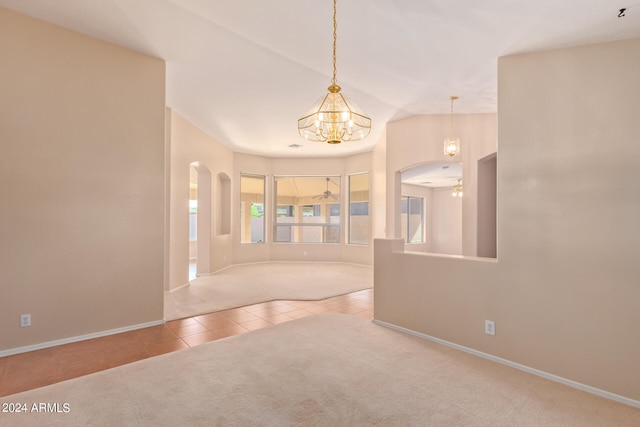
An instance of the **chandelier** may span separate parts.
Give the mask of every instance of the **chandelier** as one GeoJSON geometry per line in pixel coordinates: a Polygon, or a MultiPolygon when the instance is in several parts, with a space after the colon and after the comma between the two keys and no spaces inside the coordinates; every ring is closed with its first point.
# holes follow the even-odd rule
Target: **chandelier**
{"type": "Polygon", "coordinates": [[[364,114],[349,98],[341,93],[341,87],[337,85],[336,70],[336,53],[337,37],[336,0],[333,0],[333,76],[331,84],[328,88],[328,93],[321,97],[305,115],[298,120],[299,135],[308,140],[324,142],[331,144],[337,144],[343,141],[356,141],[364,138],[369,134],[371,127],[371,119],[364,114]]]}
{"type": "Polygon", "coordinates": [[[462,179],[458,179],[458,182],[453,188],[452,196],[455,197],[462,197],[463,195],[461,180],[462,179]]]}
{"type": "Polygon", "coordinates": [[[451,101],[450,129],[450,135],[444,139],[444,154],[448,156],[453,157],[460,153],[460,140],[458,137],[454,137],[453,124],[453,102],[459,97],[455,96],[450,96],[449,98],[451,101]]]}

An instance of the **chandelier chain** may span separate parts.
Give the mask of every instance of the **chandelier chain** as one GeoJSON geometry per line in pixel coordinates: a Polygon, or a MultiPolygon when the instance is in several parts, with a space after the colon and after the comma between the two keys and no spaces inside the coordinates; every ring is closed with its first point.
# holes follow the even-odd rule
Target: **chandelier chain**
{"type": "Polygon", "coordinates": [[[332,84],[335,85],[337,84],[336,69],[336,56],[337,34],[337,0],[334,0],[333,3],[333,73],[332,84]]]}

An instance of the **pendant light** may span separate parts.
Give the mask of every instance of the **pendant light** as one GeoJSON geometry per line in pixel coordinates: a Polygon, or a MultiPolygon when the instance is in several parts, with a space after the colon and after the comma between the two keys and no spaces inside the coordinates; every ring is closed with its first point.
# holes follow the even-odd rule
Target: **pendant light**
{"type": "Polygon", "coordinates": [[[449,98],[451,101],[450,130],[450,135],[444,139],[444,154],[450,157],[453,157],[460,153],[460,139],[454,136],[453,123],[453,102],[459,97],[455,96],[450,96],[449,98]]]}
{"type": "Polygon", "coordinates": [[[453,197],[462,197],[463,195],[461,180],[462,179],[458,179],[458,181],[457,185],[454,186],[452,194],[453,197]]]}
{"type": "Polygon", "coordinates": [[[328,88],[328,93],[321,97],[303,117],[298,120],[299,135],[308,140],[337,144],[343,141],[354,141],[362,139],[370,133],[371,125],[371,119],[364,114],[349,98],[341,93],[341,87],[337,85],[336,70],[336,53],[337,37],[336,0],[333,0],[333,76],[331,84],[328,88]]]}

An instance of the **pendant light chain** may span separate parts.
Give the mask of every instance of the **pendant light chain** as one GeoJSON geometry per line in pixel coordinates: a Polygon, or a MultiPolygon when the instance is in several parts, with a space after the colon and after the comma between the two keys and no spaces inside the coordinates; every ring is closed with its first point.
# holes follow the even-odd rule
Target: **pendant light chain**
{"type": "Polygon", "coordinates": [[[336,56],[337,34],[337,0],[334,0],[333,3],[333,73],[332,84],[335,85],[337,84],[336,69],[336,56]]]}
{"type": "Polygon", "coordinates": [[[450,135],[453,136],[453,103],[455,98],[453,96],[449,98],[451,99],[450,119],[450,135]]]}

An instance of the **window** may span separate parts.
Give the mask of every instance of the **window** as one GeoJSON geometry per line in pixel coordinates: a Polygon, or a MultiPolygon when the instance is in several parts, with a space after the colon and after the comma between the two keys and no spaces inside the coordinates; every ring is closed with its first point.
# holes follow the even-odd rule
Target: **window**
{"type": "Polygon", "coordinates": [[[264,214],[265,210],[264,200],[265,186],[265,176],[242,174],[240,181],[240,212],[241,220],[240,224],[241,232],[241,243],[264,243],[265,239],[265,218],[264,214]]]}
{"type": "Polygon", "coordinates": [[[302,213],[303,217],[308,217],[321,216],[321,205],[304,205],[302,208],[302,213]]]}
{"type": "Polygon", "coordinates": [[[290,205],[286,206],[277,206],[276,215],[276,217],[294,217],[295,215],[294,207],[290,205]]]}
{"type": "Polygon", "coordinates": [[[282,176],[275,176],[274,180],[275,208],[274,223],[274,241],[284,243],[340,243],[340,197],[341,181],[340,177],[282,176]]]}
{"type": "Polygon", "coordinates": [[[419,197],[407,196],[402,196],[401,203],[401,212],[402,236],[407,243],[424,243],[424,217],[423,213],[424,199],[419,197]]]}
{"type": "Polygon", "coordinates": [[[369,173],[354,174],[349,176],[349,244],[369,245],[369,173]]]}

